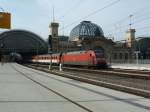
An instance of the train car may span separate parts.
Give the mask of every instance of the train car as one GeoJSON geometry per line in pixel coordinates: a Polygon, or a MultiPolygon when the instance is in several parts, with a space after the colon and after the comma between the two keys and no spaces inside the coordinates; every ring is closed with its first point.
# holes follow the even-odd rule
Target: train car
{"type": "Polygon", "coordinates": [[[33,56],[31,61],[33,62],[44,63],[48,63],[57,64],[57,65],[61,63],[64,65],[77,66],[98,66],[105,67],[107,66],[106,59],[104,57],[104,52],[101,50],[89,50],[87,51],[77,51],[64,53],[60,53],[49,55],[39,55],[33,56]]]}
{"type": "Polygon", "coordinates": [[[106,65],[106,61],[104,57],[104,54],[100,51],[96,50],[98,51],[94,51],[90,50],[88,51],[84,51],[70,52],[63,55],[63,59],[61,60],[63,60],[63,64],[70,65],[74,65],[89,66],[104,66],[106,65]]]}
{"type": "Polygon", "coordinates": [[[44,55],[38,55],[32,56],[32,60],[31,58],[30,62],[37,63],[41,63],[50,64],[48,63],[59,64],[60,62],[60,54],[55,54],[49,55],[51,54],[48,54],[44,55]]]}

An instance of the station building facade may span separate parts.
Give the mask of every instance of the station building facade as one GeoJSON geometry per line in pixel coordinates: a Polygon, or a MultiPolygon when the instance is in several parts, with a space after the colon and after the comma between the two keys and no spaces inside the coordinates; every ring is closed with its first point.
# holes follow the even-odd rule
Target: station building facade
{"type": "Polygon", "coordinates": [[[49,35],[49,39],[48,39],[51,46],[49,47],[51,52],[64,52],[82,50],[90,50],[103,49],[106,58],[109,63],[121,63],[123,62],[128,63],[132,63],[134,62],[136,58],[141,58],[145,59],[146,58],[150,58],[150,43],[149,45],[147,41],[150,41],[150,38],[141,38],[137,40],[135,37],[135,29],[131,29],[127,30],[126,35],[126,40],[123,42],[115,42],[111,39],[109,39],[106,37],[105,37],[102,29],[100,26],[89,21],[82,21],[81,23],[74,27],[70,33],[70,36],[62,36],[58,35],[58,30],[59,24],[54,22],[50,24],[51,34],[49,35]],[[146,45],[145,47],[145,43],[147,43],[146,45]],[[140,45],[140,49],[139,51],[139,47],[140,45]]]}

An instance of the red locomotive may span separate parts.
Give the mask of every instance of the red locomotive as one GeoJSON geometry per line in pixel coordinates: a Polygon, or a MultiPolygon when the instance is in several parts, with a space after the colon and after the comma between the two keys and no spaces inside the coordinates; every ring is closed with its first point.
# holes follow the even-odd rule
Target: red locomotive
{"type": "Polygon", "coordinates": [[[43,63],[50,63],[57,64],[62,63],[63,65],[84,66],[97,66],[106,67],[107,63],[106,64],[106,59],[104,57],[104,52],[101,50],[89,50],[87,51],[77,51],[64,53],[60,53],[49,55],[50,54],[46,55],[39,55],[33,56],[31,60],[32,62],[43,63]]]}

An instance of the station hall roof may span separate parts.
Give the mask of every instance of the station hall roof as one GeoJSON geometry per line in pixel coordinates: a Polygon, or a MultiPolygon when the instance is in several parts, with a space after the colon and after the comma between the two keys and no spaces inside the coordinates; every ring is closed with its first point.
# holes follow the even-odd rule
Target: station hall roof
{"type": "Polygon", "coordinates": [[[40,54],[47,53],[48,46],[46,42],[39,36],[32,32],[25,30],[7,30],[9,31],[5,31],[0,34],[0,49],[2,52],[9,53],[15,52],[23,54],[25,53],[26,54],[40,54]]]}
{"type": "Polygon", "coordinates": [[[139,38],[137,42],[136,49],[137,51],[146,52],[150,52],[150,37],[143,37],[139,38]]]}

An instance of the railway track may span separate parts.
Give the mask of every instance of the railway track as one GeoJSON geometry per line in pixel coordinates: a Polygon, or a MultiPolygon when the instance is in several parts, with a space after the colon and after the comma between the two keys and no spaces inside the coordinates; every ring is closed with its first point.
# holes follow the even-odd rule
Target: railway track
{"type": "Polygon", "coordinates": [[[113,71],[117,72],[121,72],[132,73],[143,74],[150,75],[150,71],[146,70],[137,70],[125,69],[113,69],[113,71]]]}
{"type": "MultiPolygon", "coordinates": [[[[109,75],[124,77],[132,78],[141,79],[150,80],[150,71],[133,70],[117,69],[89,69],[83,68],[63,67],[63,70],[66,71],[71,71],[80,72],[89,73],[103,75],[107,75],[111,76],[109,75]]],[[[48,65],[31,64],[31,65],[36,66],[47,68],[48,68],[48,65]]],[[[58,66],[53,66],[54,69],[58,69],[58,66]]]]}
{"type": "MultiPolygon", "coordinates": [[[[81,69],[69,68],[65,68],[63,72],[59,72],[58,70],[51,70],[53,71],[48,70],[48,66],[46,65],[38,65],[38,67],[34,65],[27,66],[36,69],[41,70],[47,72],[51,72],[57,75],[70,78],[81,81],[93,84],[110,88],[115,89],[122,91],[131,93],[150,98],[150,80],[146,77],[148,77],[148,74],[147,74],[145,79],[144,76],[146,75],[142,74],[142,78],[141,76],[138,76],[138,77],[134,75],[134,77],[132,76],[125,76],[125,74],[119,75],[117,74],[116,76],[113,72],[112,75],[109,69],[109,72],[105,74],[105,71],[107,70],[101,70],[103,71],[101,74],[98,70],[94,70],[92,73],[93,70],[85,71],[88,69],[79,70],[81,69]]],[[[116,73],[121,73],[120,71],[116,73]]],[[[129,72],[128,75],[130,75],[129,72]]]]}

